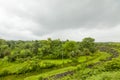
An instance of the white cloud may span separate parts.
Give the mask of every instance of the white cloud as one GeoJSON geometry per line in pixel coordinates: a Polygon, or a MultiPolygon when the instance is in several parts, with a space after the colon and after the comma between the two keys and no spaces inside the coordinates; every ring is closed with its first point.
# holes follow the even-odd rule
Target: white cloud
{"type": "Polygon", "coordinates": [[[50,37],[54,39],[59,38],[65,40],[65,39],[80,40],[85,37],[91,36],[92,37],[96,38],[97,41],[118,41],[120,40],[119,35],[120,35],[119,31],[120,27],[120,18],[119,13],[120,15],[119,7],[120,7],[119,3],[120,1],[116,0],[68,0],[0,0],[0,37],[7,39],[13,39],[17,40],[20,39],[24,40],[41,39],[46,39],[50,37]]]}

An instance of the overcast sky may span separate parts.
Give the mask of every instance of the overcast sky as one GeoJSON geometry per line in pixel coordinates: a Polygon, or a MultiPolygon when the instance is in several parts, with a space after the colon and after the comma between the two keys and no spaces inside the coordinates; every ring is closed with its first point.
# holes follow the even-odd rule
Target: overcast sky
{"type": "Polygon", "coordinates": [[[9,40],[29,40],[42,39],[46,39],[49,37],[53,38],[51,39],[56,39],[61,38],[59,39],[65,40],[67,39],[80,41],[82,38],[87,37],[92,37],[96,39],[96,41],[120,41],[120,0],[0,0],[0,38],[6,39],[9,40]]]}

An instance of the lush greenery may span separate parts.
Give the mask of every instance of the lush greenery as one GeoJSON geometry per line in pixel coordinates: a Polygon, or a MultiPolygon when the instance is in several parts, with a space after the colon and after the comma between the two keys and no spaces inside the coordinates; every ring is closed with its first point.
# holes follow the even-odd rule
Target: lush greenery
{"type": "Polygon", "coordinates": [[[25,41],[20,40],[18,41],[0,39],[0,80],[42,80],[46,79],[55,80],[81,80],[118,80],[120,79],[119,75],[120,71],[120,55],[119,57],[120,51],[120,43],[107,42],[107,43],[100,42],[98,43],[94,41],[96,40],[90,37],[86,37],[88,38],[85,38],[81,41],[70,41],[72,40],[61,41],[60,39],[52,40],[53,39],[49,38],[46,40],[25,41]]]}

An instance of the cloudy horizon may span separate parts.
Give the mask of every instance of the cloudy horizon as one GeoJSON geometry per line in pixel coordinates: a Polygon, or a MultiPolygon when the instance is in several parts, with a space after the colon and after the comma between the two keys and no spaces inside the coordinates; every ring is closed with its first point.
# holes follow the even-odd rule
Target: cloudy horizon
{"type": "Polygon", "coordinates": [[[120,15],[119,17],[120,12],[119,7],[120,9],[120,1],[118,0],[0,0],[0,38],[6,39],[9,40],[38,40],[50,38],[54,39],[58,39],[65,40],[67,39],[79,41],[83,38],[86,37],[91,37],[95,38],[96,41],[100,41],[104,42],[109,41],[116,42],[120,41],[120,36],[119,38],[120,32],[120,15]]]}

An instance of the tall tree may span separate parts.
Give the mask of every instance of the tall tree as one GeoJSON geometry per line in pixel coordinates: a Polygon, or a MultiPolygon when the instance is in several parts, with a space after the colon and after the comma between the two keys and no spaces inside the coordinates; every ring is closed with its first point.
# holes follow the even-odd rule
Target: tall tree
{"type": "Polygon", "coordinates": [[[75,41],[67,41],[63,44],[64,54],[65,55],[68,57],[72,57],[70,56],[75,55],[76,50],[77,52],[78,47],[75,41]],[[74,53],[74,54],[73,55],[73,53],[74,53]]]}
{"type": "Polygon", "coordinates": [[[95,39],[90,37],[86,37],[88,38],[84,38],[81,43],[83,47],[84,48],[90,49],[88,50],[93,53],[96,51],[95,44],[95,39]]]}

